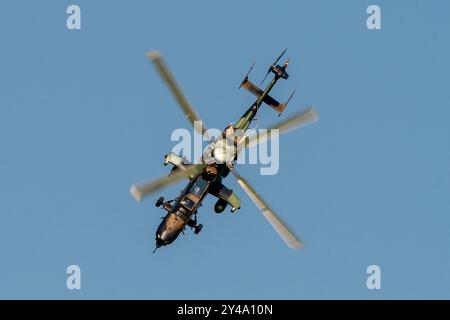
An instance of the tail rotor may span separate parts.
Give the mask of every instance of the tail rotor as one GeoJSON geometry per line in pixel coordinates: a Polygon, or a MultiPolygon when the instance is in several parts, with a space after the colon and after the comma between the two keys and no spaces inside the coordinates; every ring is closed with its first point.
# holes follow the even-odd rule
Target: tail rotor
{"type": "Polygon", "coordinates": [[[279,61],[283,56],[287,50],[287,48],[285,48],[285,49],[279,56],[275,61],[269,68],[264,78],[261,82],[260,85],[262,85],[268,76],[273,70],[277,65],[279,61]]]}

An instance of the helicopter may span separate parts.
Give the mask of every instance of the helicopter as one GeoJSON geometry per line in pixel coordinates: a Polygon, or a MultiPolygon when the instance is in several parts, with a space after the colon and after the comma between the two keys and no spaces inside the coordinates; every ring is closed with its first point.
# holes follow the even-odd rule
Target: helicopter
{"type": "MultiPolygon", "coordinates": [[[[166,213],[156,231],[156,247],[153,253],[159,248],[171,244],[188,227],[194,230],[194,234],[199,234],[204,226],[197,222],[197,212],[203,201],[208,194],[213,195],[218,199],[214,206],[215,213],[221,213],[229,206],[234,213],[241,208],[241,202],[235,192],[222,184],[222,180],[231,172],[238,184],[254,203],[288,246],[294,249],[299,249],[304,246],[302,242],[276,214],[247,180],[239,174],[235,167],[238,156],[243,148],[249,148],[271,138],[270,132],[285,133],[297,128],[319,121],[318,113],[312,107],[296,113],[290,117],[270,127],[266,132],[247,135],[246,132],[263,104],[267,105],[277,112],[279,116],[283,113],[295,92],[290,95],[286,102],[280,103],[268,94],[280,79],[288,80],[289,76],[286,70],[289,64],[289,58],[282,65],[278,64],[287,50],[286,48],[270,66],[261,85],[272,72],[273,78],[264,90],[249,80],[249,75],[255,64],[250,67],[239,87],[247,90],[257,97],[236,123],[228,125],[223,131],[221,136],[211,142],[203,153],[199,163],[191,163],[186,158],[174,153],[167,154],[164,158],[164,165],[172,165],[170,173],[154,179],[142,181],[131,186],[130,192],[137,202],[146,196],[164,187],[187,179],[188,183],[177,197],[167,202],[162,196],[156,201],[155,205],[162,208],[166,213]],[[236,135],[238,131],[245,134],[236,135]]],[[[184,94],[158,51],[147,52],[147,57],[152,61],[157,71],[178,103],[187,119],[198,133],[207,134],[207,129],[184,94]]]]}

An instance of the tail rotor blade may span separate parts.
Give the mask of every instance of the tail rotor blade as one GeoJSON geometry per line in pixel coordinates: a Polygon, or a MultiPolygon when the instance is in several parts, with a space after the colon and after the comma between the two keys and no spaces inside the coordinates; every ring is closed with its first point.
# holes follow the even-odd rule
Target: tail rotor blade
{"type": "Polygon", "coordinates": [[[276,65],[283,56],[287,50],[287,48],[284,49],[284,50],[276,60],[273,65],[276,65]]]}
{"type": "Polygon", "coordinates": [[[272,65],[271,65],[264,78],[261,82],[260,85],[262,85],[266,79],[267,77],[270,73],[273,67],[275,67],[279,61],[283,56],[287,50],[287,48],[284,49],[284,50],[278,57],[272,65]]]}

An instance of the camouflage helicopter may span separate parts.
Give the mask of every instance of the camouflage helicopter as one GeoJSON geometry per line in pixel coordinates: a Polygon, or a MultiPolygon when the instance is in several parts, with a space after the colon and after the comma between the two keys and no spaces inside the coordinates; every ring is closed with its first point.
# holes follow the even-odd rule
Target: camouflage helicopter
{"type": "MultiPolygon", "coordinates": [[[[289,76],[286,70],[289,64],[289,58],[281,65],[277,64],[286,52],[286,48],[269,68],[261,84],[262,84],[270,73],[274,74],[273,78],[264,90],[260,88],[249,80],[249,75],[255,64],[253,64],[238,88],[243,88],[255,95],[256,99],[238,121],[234,124],[227,126],[223,132],[223,136],[211,142],[205,150],[199,163],[191,163],[179,155],[172,153],[165,156],[164,165],[173,165],[170,174],[154,179],[145,181],[132,185],[130,192],[138,202],[144,197],[168,185],[187,179],[188,183],[181,193],[173,200],[166,201],[161,196],[156,202],[156,206],[164,209],[166,214],[156,232],[156,247],[154,253],[159,247],[171,244],[187,226],[194,229],[194,233],[198,234],[204,226],[197,223],[197,210],[206,196],[210,194],[218,198],[214,207],[215,213],[221,213],[230,205],[232,213],[241,208],[240,200],[233,191],[222,184],[222,180],[231,172],[240,186],[247,194],[289,247],[299,249],[303,247],[302,243],[253,188],[248,181],[239,174],[235,168],[236,160],[242,148],[248,148],[271,138],[271,132],[275,129],[281,134],[317,121],[319,117],[313,108],[298,112],[287,119],[272,126],[264,133],[249,135],[234,135],[237,131],[246,132],[262,104],[266,104],[276,111],[280,116],[287,106],[295,91],[290,96],[285,103],[280,103],[268,94],[280,78],[287,80],[289,76]]],[[[192,106],[188,101],[166,65],[161,55],[156,50],[147,54],[148,58],[153,62],[158,72],[179,104],[189,122],[194,125],[194,129],[203,135],[207,130],[203,124],[198,126],[200,119],[192,106]]]]}

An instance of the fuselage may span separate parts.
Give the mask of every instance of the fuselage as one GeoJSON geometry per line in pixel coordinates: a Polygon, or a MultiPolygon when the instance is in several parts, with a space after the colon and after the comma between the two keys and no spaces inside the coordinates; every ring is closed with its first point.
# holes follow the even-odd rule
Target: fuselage
{"type": "Polygon", "coordinates": [[[169,211],[159,226],[156,233],[156,241],[157,247],[167,245],[173,242],[184,228],[198,208],[211,187],[215,182],[217,178],[210,181],[206,180],[202,175],[199,175],[191,180],[176,200],[175,198],[175,202],[169,209],[169,211]]]}
{"type": "MultiPolygon", "coordinates": [[[[189,223],[209,191],[215,185],[221,182],[222,178],[228,174],[228,168],[226,163],[213,163],[216,172],[213,177],[206,178],[204,174],[199,174],[191,180],[179,196],[175,200],[173,205],[166,205],[165,208],[168,212],[159,226],[156,232],[156,247],[164,246],[173,242],[189,223]]],[[[284,74],[278,72],[257,99],[239,119],[233,126],[234,130],[241,130],[245,132],[249,127],[260,107],[276,83],[284,74]]],[[[287,62],[281,69],[283,73],[287,66],[287,62]]]]}

